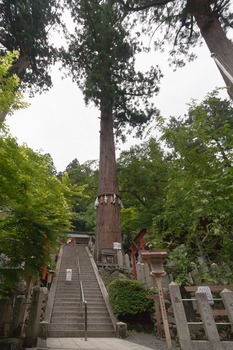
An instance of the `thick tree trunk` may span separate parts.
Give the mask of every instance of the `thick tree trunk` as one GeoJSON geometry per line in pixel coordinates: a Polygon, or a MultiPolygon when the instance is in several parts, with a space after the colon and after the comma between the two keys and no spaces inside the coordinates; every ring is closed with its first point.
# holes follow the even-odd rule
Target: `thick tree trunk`
{"type": "Polygon", "coordinates": [[[122,242],[120,227],[120,214],[121,202],[119,197],[119,193],[116,169],[115,146],[114,141],[112,107],[110,102],[101,109],[100,138],[99,176],[98,197],[99,204],[97,208],[97,225],[96,234],[95,255],[98,260],[102,248],[113,248],[113,242],[122,242]]]}
{"type": "Polygon", "coordinates": [[[199,27],[202,35],[209,49],[211,54],[213,54],[224,69],[220,68],[218,64],[217,65],[224,80],[228,89],[228,93],[232,100],[233,98],[233,86],[232,81],[228,78],[227,73],[233,78],[233,45],[231,41],[227,38],[226,34],[221,26],[216,14],[212,12],[208,0],[190,0],[193,4],[194,14],[197,24],[199,27]]]}

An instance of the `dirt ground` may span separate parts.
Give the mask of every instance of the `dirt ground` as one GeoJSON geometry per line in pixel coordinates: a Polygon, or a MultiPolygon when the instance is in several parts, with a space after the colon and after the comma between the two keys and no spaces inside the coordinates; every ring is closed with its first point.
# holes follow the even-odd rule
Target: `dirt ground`
{"type": "MultiPolygon", "coordinates": [[[[129,332],[126,340],[141,345],[143,345],[149,348],[156,350],[167,350],[167,346],[165,338],[164,340],[163,340],[156,338],[156,336],[152,334],[143,333],[129,332]]],[[[173,346],[172,350],[179,350],[180,348],[178,344],[175,344],[175,342],[172,342],[173,346]]]]}

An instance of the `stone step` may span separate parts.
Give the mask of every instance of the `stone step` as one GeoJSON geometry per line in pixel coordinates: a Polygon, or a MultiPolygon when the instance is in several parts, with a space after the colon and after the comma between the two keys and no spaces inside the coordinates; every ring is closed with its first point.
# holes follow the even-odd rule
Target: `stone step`
{"type": "Polygon", "coordinates": [[[112,324],[97,280],[91,263],[87,254],[84,246],[78,247],[78,250],[81,272],[79,276],[76,263],[77,251],[76,247],[65,246],[63,251],[60,272],[57,278],[57,288],[52,313],[51,322],[49,328],[49,337],[84,337],[84,308],[80,300],[80,288],[79,277],[82,282],[84,292],[84,296],[87,303],[88,332],[87,336],[92,337],[115,337],[115,332],[112,324]],[[72,268],[72,281],[66,281],[67,268],[72,268]]]}
{"type": "Polygon", "coordinates": [[[91,291],[87,289],[85,290],[84,291],[84,295],[86,296],[96,298],[94,297],[99,297],[103,298],[102,295],[101,291],[99,290],[98,290],[95,292],[91,291]]]}
{"type": "MultiPolygon", "coordinates": [[[[56,331],[61,330],[59,331],[68,330],[84,330],[85,324],[84,326],[84,322],[80,323],[60,323],[62,324],[54,323],[50,323],[49,327],[49,331],[56,331]]],[[[90,330],[96,330],[94,329],[103,330],[112,330],[113,328],[113,326],[109,323],[97,323],[99,324],[93,323],[95,324],[88,322],[87,329],[90,330]]]]}
{"type": "Polygon", "coordinates": [[[61,317],[61,318],[64,317],[64,318],[69,317],[79,317],[80,315],[80,310],[62,310],[58,309],[60,310],[54,310],[52,314],[52,316],[51,320],[54,316],[54,318],[61,317]]]}
{"type": "Polygon", "coordinates": [[[80,286],[79,282],[75,283],[77,282],[70,284],[69,285],[62,283],[58,283],[57,286],[57,290],[71,291],[74,290],[80,290],[80,286]]]}
{"type": "Polygon", "coordinates": [[[66,303],[67,302],[71,302],[80,303],[80,296],[74,296],[74,295],[67,297],[63,295],[60,296],[56,295],[55,297],[55,301],[58,302],[62,302],[66,303]]]}
{"type": "Polygon", "coordinates": [[[62,307],[62,308],[66,307],[73,308],[71,307],[78,308],[79,308],[80,303],[80,299],[77,300],[79,301],[69,301],[69,299],[66,300],[68,301],[60,301],[55,298],[53,305],[53,307],[62,307]]]}
{"type": "Polygon", "coordinates": [[[79,290],[71,291],[58,290],[55,295],[55,299],[57,296],[58,298],[61,297],[66,297],[70,298],[71,297],[75,297],[79,298],[80,296],[80,290],[78,289],[79,290]]]}
{"type": "MultiPolygon", "coordinates": [[[[59,338],[63,337],[72,338],[80,338],[85,336],[85,331],[68,331],[70,330],[64,331],[50,331],[48,332],[48,336],[52,338],[59,338]]],[[[96,330],[87,331],[87,337],[101,338],[108,337],[115,337],[115,331],[113,330],[108,330],[110,331],[104,330],[100,330],[96,329],[96,330]]]]}
{"type": "Polygon", "coordinates": [[[78,317],[67,315],[69,316],[61,317],[52,317],[50,323],[75,323],[73,324],[79,323],[83,323],[85,318],[83,317],[85,316],[78,316],[78,317]]]}
{"type": "Polygon", "coordinates": [[[70,285],[70,287],[72,286],[79,285],[80,283],[78,279],[72,279],[71,281],[67,281],[64,279],[59,279],[57,282],[58,285],[61,285],[69,287],[70,285]]]}
{"type": "Polygon", "coordinates": [[[76,291],[74,290],[80,291],[80,284],[79,282],[75,283],[77,282],[73,283],[69,285],[62,283],[58,283],[57,286],[57,290],[70,291],[74,291],[72,290],[76,291]]]}
{"type": "MultiPolygon", "coordinates": [[[[65,318],[69,317],[71,318],[84,317],[84,311],[82,310],[62,310],[58,309],[60,310],[55,310],[53,311],[52,318],[65,318]]],[[[87,309],[87,313],[88,317],[95,319],[96,318],[109,318],[109,315],[106,309],[104,310],[95,310],[87,309]]]]}
{"type": "MultiPolygon", "coordinates": [[[[69,316],[63,317],[52,317],[50,323],[52,324],[71,323],[73,324],[84,323],[85,318],[84,315],[82,316],[74,317],[67,317],[69,316]]],[[[94,317],[90,314],[87,314],[88,324],[90,323],[92,324],[94,323],[98,325],[100,323],[105,323],[110,324],[110,320],[109,316],[100,316],[98,315],[94,317]]]]}
{"type": "Polygon", "coordinates": [[[67,305],[63,307],[64,306],[60,306],[54,305],[53,308],[53,312],[60,312],[58,311],[65,312],[72,312],[70,311],[78,312],[80,311],[80,307],[78,304],[74,306],[67,306],[67,305]]]}

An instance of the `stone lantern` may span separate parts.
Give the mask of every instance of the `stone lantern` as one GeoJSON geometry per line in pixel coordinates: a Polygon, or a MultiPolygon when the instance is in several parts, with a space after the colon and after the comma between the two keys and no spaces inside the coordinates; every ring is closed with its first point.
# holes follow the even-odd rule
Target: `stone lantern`
{"type": "MultiPolygon", "coordinates": [[[[164,328],[165,335],[168,349],[172,349],[172,346],[170,334],[168,320],[166,310],[163,293],[162,284],[162,278],[165,274],[164,267],[163,269],[163,264],[167,258],[168,254],[166,251],[162,250],[151,251],[147,250],[144,250],[140,252],[141,260],[142,263],[147,263],[149,267],[151,275],[154,277],[157,285],[158,292],[160,309],[161,311],[164,328]]],[[[160,319],[160,314],[155,315],[157,318],[157,324],[159,324],[161,320],[158,320],[159,317],[160,319]]],[[[159,312],[159,307],[156,307],[156,310],[159,312]]],[[[155,297],[155,304],[156,302],[156,295],[155,297]]]]}

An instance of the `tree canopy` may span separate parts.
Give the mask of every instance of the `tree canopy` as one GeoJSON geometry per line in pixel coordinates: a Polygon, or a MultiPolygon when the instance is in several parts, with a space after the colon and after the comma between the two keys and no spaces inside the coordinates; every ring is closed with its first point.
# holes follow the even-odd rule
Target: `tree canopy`
{"type": "MultiPolygon", "coordinates": [[[[19,77],[15,74],[11,75],[9,73],[11,69],[14,60],[18,58],[18,52],[14,51],[14,52],[5,54],[7,55],[0,56],[0,113],[0,117],[2,112],[6,111],[11,114],[15,110],[26,107],[28,105],[23,102],[23,97],[20,92],[16,91],[19,85],[19,77]]],[[[1,123],[1,116],[0,121],[1,123]]]]}
{"type": "Polygon", "coordinates": [[[117,161],[117,168],[119,179],[119,185],[124,207],[121,212],[121,225],[122,233],[125,238],[125,248],[128,249],[128,244],[138,233],[144,227],[148,228],[148,233],[150,231],[154,217],[161,214],[162,209],[165,198],[169,163],[167,162],[163,151],[156,139],[151,138],[150,140],[140,145],[132,147],[129,151],[122,151],[117,161]]]}
{"type": "Polygon", "coordinates": [[[69,185],[72,190],[71,200],[72,212],[71,224],[72,222],[72,229],[76,231],[91,232],[95,232],[96,222],[96,216],[94,208],[94,199],[96,195],[98,184],[98,172],[96,169],[97,166],[95,161],[90,161],[80,164],[78,160],[75,159],[66,167],[65,172],[59,174],[58,177],[62,179],[66,175],[68,178],[69,185]]]}
{"type": "Polygon", "coordinates": [[[152,67],[147,73],[143,74],[135,70],[135,53],[141,50],[140,46],[136,39],[131,37],[131,30],[133,26],[126,17],[126,13],[122,11],[115,0],[107,1],[103,1],[97,0],[93,1],[83,0],[78,3],[76,2],[67,0],[67,5],[71,12],[72,17],[76,25],[75,33],[67,37],[69,45],[67,51],[63,50],[62,53],[65,66],[69,71],[73,79],[78,85],[84,93],[84,98],[86,103],[93,102],[99,108],[108,100],[112,105],[116,135],[121,135],[127,126],[135,127],[139,127],[139,134],[148,121],[158,113],[157,109],[149,102],[151,97],[159,91],[158,82],[161,76],[160,71],[158,67],[152,67]]]}
{"type": "MultiPolygon", "coordinates": [[[[70,228],[70,220],[71,216],[70,212],[69,203],[70,189],[54,175],[51,166],[51,158],[46,155],[42,155],[33,151],[25,145],[19,146],[16,140],[6,132],[2,131],[0,141],[0,166],[1,170],[0,177],[1,184],[0,203],[0,251],[1,267],[9,269],[16,268],[20,266],[24,266],[23,274],[30,276],[38,274],[42,266],[50,263],[50,251],[56,244],[58,236],[62,237],[70,228]]],[[[7,275],[5,281],[5,288],[7,288],[7,275]]]]}
{"type": "Polygon", "coordinates": [[[154,219],[154,227],[157,233],[156,238],[157,245],[162,239],[171,250],[184,243],[194,254],[199,255],[213,262],[219,263],[221,261],[230,264],[233,246],[232,235],[233,222],[232,217],[233,204],[232,171],[233,158],[232,117],[233,111],[231,103],[227,100],[220,100],[214,92],[208,96],[201,104],[191,103],[188,114],[184,119],[171,118],[169,124],[163,127],[163,138],[172,151],[169,155],[172,165],[169,172],[169,179],[166,191],[166,198],[161,215],[154,219]]]}
{"type": "Polygon", "coordinates": [[[232,62],[233,50],[232,42],[226,35],[229,29],[233,27],[231,0],[140,0],[135,1],[129,0],[118,0],[127,11],[138,13],[140,19],[144,25],[144,32],[150,35],[153,40],[156,49],[164,49],[164,45],[168,43],[171,45],[170,54],[170,62],[176,66],[182,66],[187,58],[192,61],[195,57],[192,48],[200,43],[200,39],[204,39],[210,53],[214,57],[218,67],[228,88],[229,95],[233,98],[233,66],[232,62]]]}
{"type": "Polygon", "coordinates": [[[48,88],[52,85],[49,68],[54,63],[55,51],[54,45],[50,40],[50,33],[56,23],[60,23],[60,2],[56,0],[18,0],[16,1],[2,0],[0,4],[0,55],[15,50],[19,52],[18,58],[14,60],[12,71],[17,74],[20,79],[21,87],[25,88],[29,88],[31,93],[34,91],[41,91],[48,88]]]}

